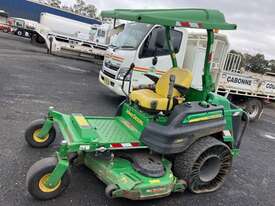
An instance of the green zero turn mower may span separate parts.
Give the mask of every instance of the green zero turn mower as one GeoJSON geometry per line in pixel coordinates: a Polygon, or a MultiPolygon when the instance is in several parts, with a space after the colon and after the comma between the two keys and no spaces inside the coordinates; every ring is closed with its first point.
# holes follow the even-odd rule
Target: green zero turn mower
{"type": "MultiPolygon", "coordinates": [[[[136,200],[150,199],[163,197],[175,192],[181,192],[187,189],[195,193],[202,193],[214,191],[221,187],[232,166],[232,159],[239,154],[239,149],[243,135],[248,123],[247,115],[241,109],[236,107],[225,98],[213,92],[213,85],[210,70],[215,29],[224,30],[236,30],[236,25],[225,22],[224,15],[220,12],[215,10],[197,9],[131,10],[120,10],[106,11],[102,12],[102,16],[151,24],[158,24],[164,26],[166,30],[166,42],[170,51],[173,68],[158,78],[146,74],[146,77],[155,82],[155,87],[142,88],[132,91],[118,108],[117,113],[114,117],[84,116],[78,112],[68,115],[56,111],[51,107],[45,120],[35,120],[25,132],[25,138],[29,145],[36,148],[43,148],[48,146],[54,141],[56,134],[55,126],[59,127],[64,139],[54,157],[46,158],[35,163],[28,171],[26,180],[28,191],[33,197],[43,200],[54,198],[63,192],[68,186],[70,182],[70,164],[76,161],[81,162],[95,173],[107,186],[105,192],[108,197],[113,198],[121,197],[136,200]],[[191,88],[192,74],[190,70],[178,68],[176,59],[170,37],[170,30],[174,27],[182,27],[207,29],[207,45],[204,69],[202,76],[203,84],[202,91],[191,88]],[[240,127],[242,120],[247,120],[245,125],[240,127]],[[246,118],[242,118],[245,114],[246,118]]],[[[131,74],[135,65],[132,64],[125,76],[122,86],[123,89],[126,77],[131,74]]]]}

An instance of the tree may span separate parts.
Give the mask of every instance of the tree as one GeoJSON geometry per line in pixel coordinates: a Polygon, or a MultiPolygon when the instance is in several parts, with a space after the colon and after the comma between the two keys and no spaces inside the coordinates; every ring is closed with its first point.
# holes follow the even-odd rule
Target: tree
{"type": "Polygon", "coordinates": [[[68,11],[73,12],[74,12],[73,8],[70,6],[64,5],[63,4],[61,8],[68,11]]]}
{"type": "Polygon", "coordinates": [[[85,7],[83,12],[84,12],[83,16],[84,15],[94,18],[96,17],[96,14],[97,10],[95,6],[90,4],[87,4],[89,5],[85,5],[87,6],[85,7]]]}
{"type": "Polygon", "coordinates": [[[269,61],[266,60],[264,55],[259,53],[254,56],[253,56],[249,54],[244,54],[245,58],[245,68],[253,72],[260,73],[264,73],[266,69],[268,66],[269,61]]]}
{"type": "Polygon", "coordinates": [[[61,8],[61,0],[50,0],[49,3],[49,5],[57,8],[61,8]]]}
{"type": "Polygon", "coordinates": [[[270,69],[271,67],[271,72],[275,73],[275,60],[270,60],[269,63],[270,69]]]}
{"type": "Polygon", "coordinates": [[[85,1],[83,0],[76,0],[76,2],[73,7],[74,12],[77,14],[82,14],[82,12],[84,8],[86,5],[85,1]]]}
{"type": "Polygon", "coordinates": [[[76,3],[74,4],[73,9],[74,13],[81,15],[88,16],[94,18],[96,15],[97,10],[95,6],[91,4],[86,4],[84,0],[76,0],[76,3]]]}

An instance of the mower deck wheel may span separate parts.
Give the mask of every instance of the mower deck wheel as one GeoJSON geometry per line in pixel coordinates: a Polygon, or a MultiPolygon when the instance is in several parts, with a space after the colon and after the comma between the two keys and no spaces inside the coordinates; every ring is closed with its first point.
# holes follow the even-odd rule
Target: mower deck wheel
{"type": "Polygon", "coordinates": [[[33,121],[28,127],[25,132],[25,139],[26,141],[31,147],[40,148],[48,147],[55,139],[56,135],[56,131],[54,127],[52,127],[49,133],[43,138],[38,137],[38,135],[45,121],[46,120],[40,119],[33,121]]]}
{"type": "Polygon", "coordinates": [[[114,197],[113,196],[113,192],[119,188],[114,184],[112,184],[108,185],[105,189],[105,194],[108,198],[113,199],[114,197]]]}
{"type": "Polygon", "coordinates": [[[60,195],[68,186],[70,182],[70,179],[71,175],[70,171],[66,171],[62,178],[58,183],[56,186],[52,187],[51,188],[45,185],[46,182],[48,178],[54,169],[57,163],[57,158],[55,157],[48,157],[50,158],[45,158],[40,160],[33,165],[29,170],[27,174],[26,183],[28,190],[31,195],[37,199],[42,200],[46,200],[54,198],[60,195]]]}

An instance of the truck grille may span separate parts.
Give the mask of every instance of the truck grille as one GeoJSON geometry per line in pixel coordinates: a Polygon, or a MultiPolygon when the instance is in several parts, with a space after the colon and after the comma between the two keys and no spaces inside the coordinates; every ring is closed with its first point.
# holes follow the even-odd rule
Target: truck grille
{"type": "Polygon", "coordinates": [[[115,75],[110,73],[107,71],[103,70],[103,73],[107,76],[113,79],[115,79],[115,75]]]}
{"type": "Polygon", "coordinates": [[[106,67],[112,70],[116,71],[120,68],[119,67],[107,62],[105,62],[105,67],[106,67]]]}

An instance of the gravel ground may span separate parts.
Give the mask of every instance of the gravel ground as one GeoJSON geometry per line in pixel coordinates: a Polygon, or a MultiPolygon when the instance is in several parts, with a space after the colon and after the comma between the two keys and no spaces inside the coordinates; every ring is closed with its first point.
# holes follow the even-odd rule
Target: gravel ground
{"type": "Polygon", "coordinates": [[[84,167],[72,169],[73,176],[71,185],[61,197],[45,202],[34,200],[28,193],[25,186],[25,178],[28,168],[36,161],[44,157],[50,156],[56,150],[61,139],[60,134],[54,145],[47,149],[32,149],[26,145],[23,135],[25,129],[30,122],[45,115],[48,107],[53,105],[58,110],[62,112],[80,112],[84,114],[101,115],[113,115],[121,99],[115,96],[97,82],[99,68],[91,63],[46,55],[46,49],[32,46],[27,39],[23,39],[10,35],[0,33],[0,152],[0,205],[60,205],[79,205],[101,206],[110,205],[114,206],[157,205],[173,206],[182,205],[212,205],[247,205],[251,206],[258,205],[275,205],[275,125],[274,121],[275,117],[274,106],[266,107],[261,120],[251,124],[245,136],[241,149],[241,156],[234,161],[234,166],[223,187],[217,192],[201,195],[195,195],[187,192],[182,194],[174,194],[168,197],[156,200],[137,202],[122,199],[112,200],[107,199],[104,194],[105,185],[98,180],[89,170],[84,167]]]}

